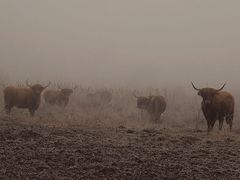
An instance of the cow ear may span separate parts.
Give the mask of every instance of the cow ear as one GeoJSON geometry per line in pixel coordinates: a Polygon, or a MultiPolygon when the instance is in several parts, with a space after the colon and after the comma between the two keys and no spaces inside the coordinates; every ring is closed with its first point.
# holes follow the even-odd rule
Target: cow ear
{"type": "Polygon", "coordinates": [[[216,90],[215,93],[216,94],[220,92],[221,91],[216,90]]]}
{"type": "Polygon", "coordinates": [[[198,94],[200,97],[202,95],[201,91],[199,91],[198,94]]]}

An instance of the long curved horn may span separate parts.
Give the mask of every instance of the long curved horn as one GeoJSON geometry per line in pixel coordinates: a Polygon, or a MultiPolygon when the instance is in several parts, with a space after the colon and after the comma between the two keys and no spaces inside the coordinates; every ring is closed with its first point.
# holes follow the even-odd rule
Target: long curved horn
{"type": "Polygon", "coordinates": [[[51,82],[49,82],[45,87],[44,85],[44,89],[50,86],[51,82]]]}
{"type": "Polygon", "coordinates": [[[136,95],[134,91],[133,94],[133,95],[135,98],[139,98],[140,97],[136,95]]]}
{"type": "Polygon", "coordinates": [[[27,86],[31,88],[33,86],[29,84],[28,80],[27,79],[26,84],[27,86]]]}
{"type": "Polygon", "coordinates": [[[224,83],[224,84],[220,89],[216,90],[219,91],[223,90],[223,89],[226,85],[226,83],[224,83]]]}
{"type": "Polygon", "coordinates": [[[191,83],[192,85],[195,90],[200,91],[201,89],[196,88],[194,84],[193,83],[192,81],[191,83]]]}

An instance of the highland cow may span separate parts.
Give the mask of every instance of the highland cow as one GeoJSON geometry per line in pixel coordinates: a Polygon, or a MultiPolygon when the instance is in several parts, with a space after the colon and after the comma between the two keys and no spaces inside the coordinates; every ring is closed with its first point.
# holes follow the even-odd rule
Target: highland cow
{"type": "Polygon", "coordinates": [[[234,98],[230,93],[223,91],[222,91],[226,84],[225,84],[219,89],[208,88],[204,88],[200,89],[195,87],[193,83],[192,84],[193,88],[198,91],[198,95],[202,97],[202,101],[201,106],[202,110],[207,122],[208,130],[208,132],[212,130],[216,121],[219,120],[219,130],[222,130],[224,119],[226,119],[226,122],[229,126],[231,131],[232,127],[234,114],[234,104],[235,106],[234,98]]]}
{"type": "Polygon", "coordinates": [[[4,102],[5,110],[7,114],[10,114],[12,108],[14,107],[21,108],[25,108],[29,110],[31,116],[34,116],[35,112],[39,107],[41,98],[41,94],[45,88],[46,89],[50,84],[50,82],[47,86],[43,86],[39,84],[31,85],[28,84],[28,82],[26,83],[27,87],[26,88],[20,87],[9,86],[7,87],[3,90],[4,96],[4,102]]]}
{"type": "Polygon", "coordinates": [[[43,96],[46,103],[53,105],[56,105],[65,107],[67,106],[69,102],[69,98],[73,92],[77,87],[71,89],[69,88],[63,88],[63,89],[59,87],[60,90],[47,90],[44,94],[43,96]]]}
{"type": "Polygon", "coordinates": [[[153,122],[157,123],[160,119],[161,114],[165,112],[167,104],[165,98],[162,96],[150,96],[146,97],[140,96],[140,97],[133,93],[134,97],[138,98],[137,99],[137,108],[146,110],[149,115],[150,115],[152,123],[153,122]]]}

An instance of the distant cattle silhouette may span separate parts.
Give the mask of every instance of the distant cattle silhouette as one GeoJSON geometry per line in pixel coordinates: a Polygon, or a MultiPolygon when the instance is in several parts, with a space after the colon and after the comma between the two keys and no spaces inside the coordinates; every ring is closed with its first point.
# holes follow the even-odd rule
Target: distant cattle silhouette
{"type": "Polygon", "coordinates": [[[59,90],[49,90],[45,91],[43,96],[46,103],[53,105],[56,105],[65,107],[67,106],[69,102],[69,97],[72,95],[73,91],[78,87],[70,88],[63,88],[59,87],[59,90]]]}
{"type": "Polygon", "coordinates": [[[147,112],[150,116],[152,121],[154,122],[158,122],[160,119],[161,114],[166,110],[167,103],[166,102],[165,98],[162,96],[148,96],[146,97],[142,96],[138,96],[134,93],[133,92],[133,96],[137,98],[137,108],[146,110],[147,112]]]}

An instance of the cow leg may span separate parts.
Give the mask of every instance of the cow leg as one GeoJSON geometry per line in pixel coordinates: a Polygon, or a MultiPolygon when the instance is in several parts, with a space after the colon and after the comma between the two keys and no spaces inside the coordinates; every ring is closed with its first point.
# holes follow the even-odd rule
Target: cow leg
{"type": "Polygon", "coordinates": [[[152,123],[157,123],[158,121],[158,115],[156,113],[152,113],[150,114],[151,120],[152,123]]]}
{"type": "Polygon", "coordinates": [[[65,100],[64,103],[64,108],[68,105],[69,101],[70,100],[65,100]]]}
{"type": "Polygon", "coordinates": [[[29,110],[31,117],[33,117],[35,113],[35,110],[31,109],[29,109],[29,110]]]}
{"type": "Polygon", "coordinates": [[[68,102],[64,102],[63,107],[65,108],[68,104],[68,102]]]}
{"type": "Polygon", "coordinates": [[[210,132],[213,128],[213,127],[209,122],[208,128],[208,132],[210,132]]]}
{"type": "Polygon", "coordinates": [[[223,126],[224,118],[219,118],[219,130],[221,131],[223,126]]]}
{"type": "Polygon", "coordinates": [[[155,115],[155,123],[160,123],[161,114],[157,113],[155,115]]]}
{"type": "Polygon", "coordinates": [[[208,115],[206,110],[204,106],[202,104],[202,111],[205,118],[207,122],[208,132],[211,131],[211,122],[210,124],[211,120],[211,119],[208,115]]]}
{"type": "Polygon", "coordinates": [[[6,113],[7,114],[9,115],[11,112],[12,106],[7,105],[6,104],[4,108],[6,113]]]}
{"type": "Polygon", "coordinates": [[[211,131],[213,129],[215,124],[216,120],[213,120],[211,124],[211,131]]]}
{"type": "Polygon", "coordinates": [[[211,129],[211,126],[210,121],[208,118],[207,121],[208,133],[211,129]]]}
{"type": "Polygon", "coordinates": [[[209,122],[209,126],[208,131],[212,131],[216,120],[210,120],[209,122]]]}
{"type": "Polygon", "coordinates": [[[230,131],[232,130],[233,118],[234,117],[232,117],[229,123],[230,131]]]}
{"type": "Polygon", "coordinates": [[[157,123],[157,119],[155,115],[153,114],[152,113],[151,118],[153,123],[157,123]]]}
{"type": "Polygon", "coordinates": [[[212,127],[211,123],[208,129],[208,133],[209,132],[213,130],[213,125],[212,127]]]}
{"type": "Polygon", "coordinates": [[[230,132],[232,130],[233,118],[233,114],[232,114],[226,117],[227,124],[228,122],[230,129],[230,132]]]}

